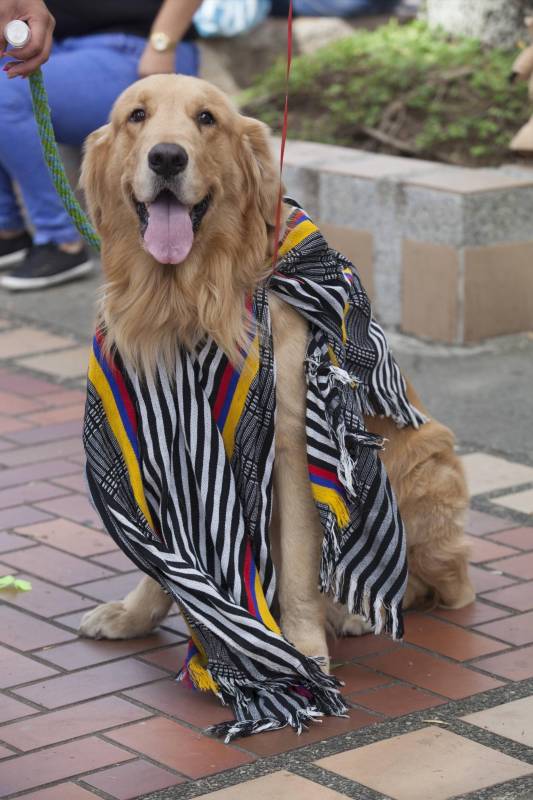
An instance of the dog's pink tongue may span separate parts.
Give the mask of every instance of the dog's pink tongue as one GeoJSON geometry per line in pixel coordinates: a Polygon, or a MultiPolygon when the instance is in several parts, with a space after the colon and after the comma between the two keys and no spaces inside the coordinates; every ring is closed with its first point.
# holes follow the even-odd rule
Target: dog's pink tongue
{"type": "Polygon", "coordinates": [[[169,193],[163,193],[154,202],[147,204],[148,218],[148,223],[143,236],[145,248],[158,262],[166,264],[178,264],[185,260],[191,250],[194,237],[192,223],[187,209],[176,200],[174,196],[169,193]]]}

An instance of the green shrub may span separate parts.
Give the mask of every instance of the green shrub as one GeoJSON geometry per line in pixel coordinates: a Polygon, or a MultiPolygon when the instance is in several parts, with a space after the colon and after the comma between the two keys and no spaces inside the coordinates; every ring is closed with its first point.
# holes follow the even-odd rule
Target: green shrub
{"type": "MultiPolygon", "coordinates": [[[[516,53],[487,47],[472,39],[452,39],[443,33],[432,31],[419,21],[404,25],[393,21],[373,31],[359,31],[345,39],[337,41],[311,54],[294,58],[290,82],[289,136],[384,152],[403,153],[455,163],[476,164],[496,164],[509,157],[507,147],[509,140],[532,113],[525,83],[509,84],[508,79],[516,53]]],[[[241,104],[246,112],[262,119],[276,131],[280,130],[285,93],[285,64],[281,60],[242,95],[241,104]]]]}

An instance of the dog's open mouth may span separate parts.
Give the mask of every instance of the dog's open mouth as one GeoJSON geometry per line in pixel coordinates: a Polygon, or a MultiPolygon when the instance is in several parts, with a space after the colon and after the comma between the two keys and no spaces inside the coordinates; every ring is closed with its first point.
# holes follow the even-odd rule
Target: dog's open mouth
{"type": "Polygon", "coordinates": [[[202,200],[191,208],[180,203],[173,193],[165,188],[151,203],[143,203],[135,201],[136,210],[139,217],[144,248],[159,262],[165,264],[180,264],[186,259],[191,250],[195,235],[210,204],[210,194],[206,195],[202,200]]]}

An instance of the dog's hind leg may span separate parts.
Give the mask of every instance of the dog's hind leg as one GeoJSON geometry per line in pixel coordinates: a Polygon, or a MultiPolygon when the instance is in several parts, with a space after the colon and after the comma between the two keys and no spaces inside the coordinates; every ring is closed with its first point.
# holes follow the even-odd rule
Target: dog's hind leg
{"type": "Polygon", "coordinates": [[[475,592],[468,574],[469,547],[463,535],[463,514],[455,512],[444,503],[439,503],[439,498],[433,498],[433,502],[421,502],[403,512],[404,518],[408,532],[408,552],[409,580],[404,602],[404,608],[421,608],[438,605],[449,608],[462,608],[475,600],[475,592]]]}
{"type": "Polygon", "coordinates": [[[161,623],[168,613],[172,604],[172,599],[155,580],[147,576],[143,576],[136,588],[129,593],[122,601],[105,603],[86,613],[81,620],[79,631],[82,636],[97,639],[127,639],[145,636],[161,623]]]}
{"type": "Polygon", "coordinates": [[[328,597],[327,604],[327,620],[328,626],[335,636],[341,637],[348,636],[359,636],[372,631],[373,629],[372,625],[360,615],[349,613],[346,606],[335,602],[328,597]]]}

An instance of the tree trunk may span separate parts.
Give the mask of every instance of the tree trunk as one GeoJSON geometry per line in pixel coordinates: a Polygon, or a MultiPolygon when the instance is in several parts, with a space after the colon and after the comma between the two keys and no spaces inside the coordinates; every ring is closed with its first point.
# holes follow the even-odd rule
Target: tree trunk
{"type": "Polygon", "coordinates": [[[512,48],[524,34],[523,20],[526,13],[532,5],[532,0],[426,0],[425,16],[431,28],[441,27],[452,35],[461,35],[473,37],[491,45],[512,48]]]}

